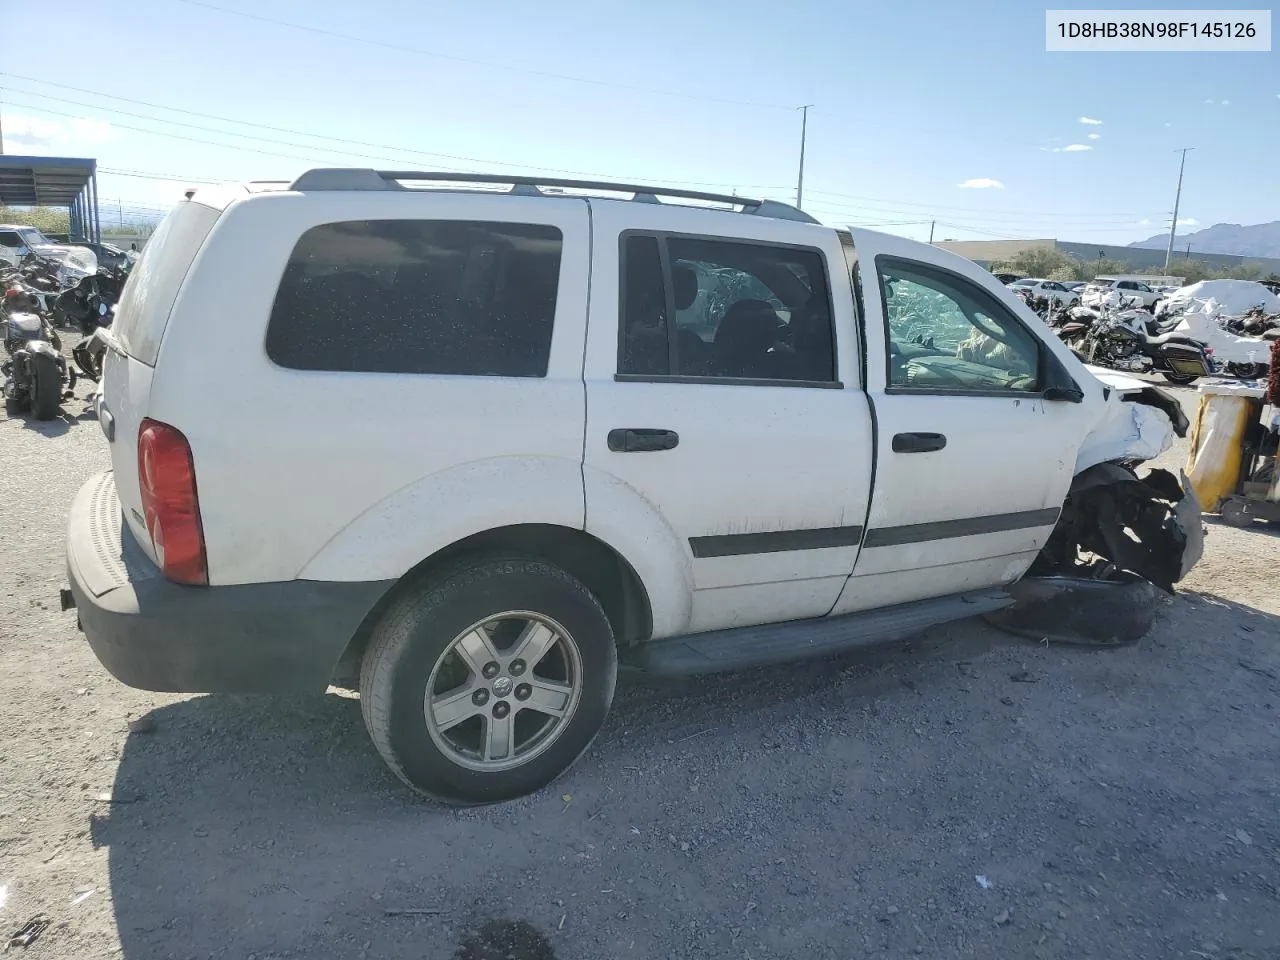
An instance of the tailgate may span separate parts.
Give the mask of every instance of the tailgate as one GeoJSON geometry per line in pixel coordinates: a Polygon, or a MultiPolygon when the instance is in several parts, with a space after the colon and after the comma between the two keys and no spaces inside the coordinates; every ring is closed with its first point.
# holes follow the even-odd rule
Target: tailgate
{"type": "Polygon", "coordinates": [[[111,349],[104,358],[102,397],[99,404],[99,421],[109,442],[116,489],[122,513],[137,541],[152,560],[156,559],[144,521],[140,487],[138,482],[137,439],[140,422],[145,417],[154,370],[139,360],[111,349]]]}

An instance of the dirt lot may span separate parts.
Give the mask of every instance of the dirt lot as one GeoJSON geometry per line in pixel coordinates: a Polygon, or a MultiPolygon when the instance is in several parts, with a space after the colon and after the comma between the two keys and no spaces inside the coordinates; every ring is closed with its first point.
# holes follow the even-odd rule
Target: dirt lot
{"type": "MultiPolygon", "coordinates": [[[[43,911],[54,923],[25,955],[52,958],[513,958],[527,960],[622,958],[921,957],[1280,958],[1280,539],[1265,529],[1238,531],[1209,523],[1206,556],[1139,647],[1109,651],[1037,645],[971,622],[933,631],[920,640],[830,661],[742,674],[676,689],[623,682],[607,731],[570,775],[543,793],[508,805],[457,812],[414,799],[384,768],[367,740],[350,694],[291,699],[151,695],[121,687],[102,670],[58,603],[65,510],[83,479],[107,466],[106,441],[75,401],[66,420],[43,426],[0,418],[0,677],[0,932],[6,936],[43,911]],[[147,716],[155,727],[131,733],[128,722],[147,716]]],[[[1165,461],[1184,460],[1182,444],[1165,461]]]]}

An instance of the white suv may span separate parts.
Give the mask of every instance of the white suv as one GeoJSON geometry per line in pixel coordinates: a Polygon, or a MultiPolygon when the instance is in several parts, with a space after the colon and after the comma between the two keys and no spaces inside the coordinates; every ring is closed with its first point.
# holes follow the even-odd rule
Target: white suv
{"type": "Polygon", "coordinates": [[[357,672],[366,726],[387,764],[413,788],[450,802],[487,802],[542,787],[579,757],[606,720],[619,662],[658,673],[690,674],[825,654],[1010,604],[1006,588],[1030,570],[1063,573],[1086,548],[1169,588],[1199,556],[1199,509],[1168,473],[1138,480],[1128,467],[1167,448],[1177,403],[1141,382],[1097,380],[1027,308],[976,264],[928,245],[866,231],[828,228],[784,204],[638,187],[518,178],[499,192],[482,177],[319,169],[284,187],[256,185],[196,191],[167,216],[135,267],[115,314],[98,413],[115,469],[86,483],[70,511],[67,553],[71,588],[63,593],[102,663],[126,684],[162,691],[315,691],[357,672]]]}
{"type": "Polygon", "coordinates": [[[1103,276],[1095,277],[1085,289],[1082,302],[1087,306],[1099,306],[1111,294],[1116,291],[1128,300],[1136,299],[1141,301],[1141,306],[1152,311],[1166,294],[1140,281],[1103,276]]]}

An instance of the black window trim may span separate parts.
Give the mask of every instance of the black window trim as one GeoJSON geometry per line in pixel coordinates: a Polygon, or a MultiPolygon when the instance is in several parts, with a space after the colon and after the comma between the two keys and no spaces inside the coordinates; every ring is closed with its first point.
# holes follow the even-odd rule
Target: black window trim
{"type": "Polygon", "coordinates": [[[882,306],[883,325],[885,393],[889,395],[985,397],[997,397],[1009,399],[1026,399],[1040,397],[1047,377],[1047,365],[1056,361],[1041,337],[1003,304],[988,290],[979,283],[953,270],[926,262],[894,255],[880,254],[875,257],[878,293],[882,306]],[[944,281],[958,281],[976,289],[999,314],[1011,320],[1034,340],[1037,346],[1037,388],[1033,390],[969,389],[897,386],[892,383],[890,331],[883,289],[885,264],[900,264],[908,269],[926,276],[932,275],[944,281]]]}
{"type": "Polygon", "coordinates": [[[832,270],[824,249],[810,245],[758,239],[636,228],[621,230],[618,236],[618,295],[617,350],[613,380],[617,382],[641,382],[692,385],[701,384],[745,386],[793,387],[811,389],[845,389],[839,375],[838,335],[831,278],[832,270]],[[674,336],[675,324],[675,298],[667,240],[672,239],[759,246],[812,253],[818,256],[824,272],[829,320],[831,332],[833,379],[829,381],[699,376],[672,374],[663,375],[622,373],[625,345],[624,322],[626,317],[627,241],[636,236],[657,239],[669,322],[667,326],[669,369],[678,370],[678,337],[674,336]]]}

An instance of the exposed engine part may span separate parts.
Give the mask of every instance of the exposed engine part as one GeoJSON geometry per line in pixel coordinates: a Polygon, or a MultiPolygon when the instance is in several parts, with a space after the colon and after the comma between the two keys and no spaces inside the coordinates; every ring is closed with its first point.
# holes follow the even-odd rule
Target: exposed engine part
{"type": "Polygon", "coordinates": [[[1088,576],[1090,571],[1106,575],[1109,571],[1100,562],[1141,577],[1169,593],[1202,556],[1204,535],[1200,505],[1184,474],[1180,480],[1167,470],[1154,469],[1141,479],[1128,467],[1107,461],[1088,468],[1075,478],[1054,531],[1029,572],[1030,576],[1088,576]]]}

